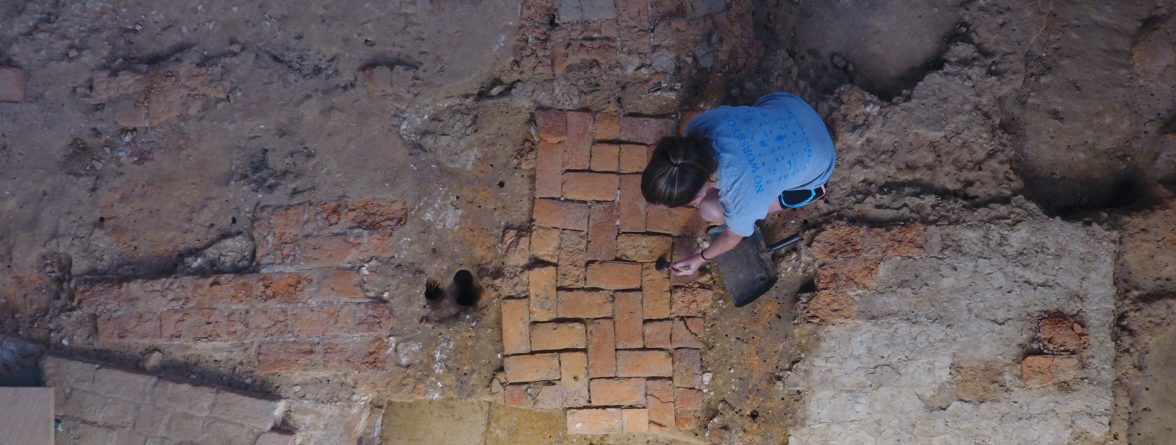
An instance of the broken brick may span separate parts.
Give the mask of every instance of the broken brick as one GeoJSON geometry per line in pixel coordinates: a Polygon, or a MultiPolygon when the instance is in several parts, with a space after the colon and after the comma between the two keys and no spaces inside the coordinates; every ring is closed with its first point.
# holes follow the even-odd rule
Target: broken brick
{"type": "Polygon", "coordinates": [[[554,263],[558,261],[560,234],[560,229],[544,227],[535,227],[532,232],[530,238],[530,249],[531,255],[538,259],[549,262],[554,263]]]}
{"type": "Polygon", "coordinates": [[[700,337],[702,333],[703,324],[701,318],[691,317],[674,320],[673,323],[671,337],[672,348],[703,348],[703,343],[700,337]]]}
{"type": "Polygon", "coordinates": [[[23,71],[17,68],[0,66],[0,102],[20,102],[24,101],[26,96],[25,75],[23,71]]]}
{"type": "Polygon", "coordinates": [[[535,111],[534,116],[537,127],[540,140],[545,142],[556,143],[563,142],[567,136],[568,124],[565,112],[557,110],[547,109],[535,111]]]}
{"type": "Polygon", "coordinates": [[[697,349],[675,349],[673,352],[673,363],[672,370],[673,382],[675,387],[687,387],[696,388],[701,387],[702,364],[700,351],[697,349]]]}
{"type": "Polygon", "coordinates": [[[646,321],[643,326],[644,342],[645,347],[650,348],[668,349],[672,347],[671,336],[674,321],[668,320],[658,320],[656,321],[646,321]]]}

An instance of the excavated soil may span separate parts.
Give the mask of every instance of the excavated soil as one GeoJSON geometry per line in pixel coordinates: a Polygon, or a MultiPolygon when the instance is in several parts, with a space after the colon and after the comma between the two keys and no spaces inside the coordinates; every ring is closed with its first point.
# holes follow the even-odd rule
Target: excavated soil
{"type": "MultiPolygon", "coordinates": [[[[1171,443],[1176,333],[1170,326],[1176,285],[1176,4],[1169,0],[835,2],[750,0],[628,1],[546,0],[343,2],[119,1],[63,2],[20,0],[0,4],[0,65],[23,73],[23,100],[0,103],[0,333],[29,344],[0,341],[0,369],[34,361],[41,348],[106,361],[151,369],[296,400],[382,407],[384,443],[972,443],[1171,443]],[[502,349],[498,297],[528,292],[519,243],[530,231],[537,138],[532,111],[549,108],[663,117],[720,104],[744,103],[773,90],[793,91],[813,104],[830,126],[840,157],[826,199],[797,212],[774,215],[763,226],[770,240],[802,230],[804,246],[777,259],[782,280],[753,306],[735,309],[720,291],[706,315],[703,406],[697,428],[669,435],[568,436],[559,414],[495,404],[502,349]],[[367,198],[403,201],[408,213],[395,235],[395,253],[363,263],[365,296],[392,304],[389,373],[289,376],[264,374],[230,349],[195,343],[146,347],[105,344],[74,290],[85,284],[266,272],[255,255],[258,208],[367,198]],[[571,33],[591,48],[610,48],[608,29],[593,24],[589,6],[622,11],[642,4],[651,24],[636,31],[651,44],[641,51],[553,60],[552,43],[571,33]],[[427,277],[446,282],[460,268],[475,271],[488,292],[473,310],[427,304],[422,296],[427,277]],[[1090,342],[1072,350],[1043,349],[1038,322],[1052,315],[1078,320],[1090,342]],[[1031,377],[1031,356],[1054,360],[1052,375],[1031,377]],[[853,266],[834,286],[822,272],[853,266]],[[863,245],[829,253],[856,235],[863,245]],[[1077,378],[1059,364],[1080,363],[1077,378]]],[[[296,410],[290,424],[320,431],[305,443],[334,443],[329,415],[296,410]]]]}

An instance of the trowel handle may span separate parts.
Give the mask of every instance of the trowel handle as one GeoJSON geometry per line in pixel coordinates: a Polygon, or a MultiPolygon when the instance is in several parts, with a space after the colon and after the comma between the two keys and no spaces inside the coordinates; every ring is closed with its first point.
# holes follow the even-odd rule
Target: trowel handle
{"type": "Polygon", "coordinates": [[[785,238],[775,243],[768,246],[767,247],[768,252],[774,254],[784,250],[789,247],[798,243],[801,239],[800,234],[798,233],[785,238]]]}

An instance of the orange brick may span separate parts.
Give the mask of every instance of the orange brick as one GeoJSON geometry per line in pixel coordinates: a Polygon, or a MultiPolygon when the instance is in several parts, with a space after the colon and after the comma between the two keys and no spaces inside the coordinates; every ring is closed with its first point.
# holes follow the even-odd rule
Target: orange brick
{"type": "Polygon", "coordinates": [[[558,281],[560,287],[585,287],[587,236],[585,232],[568,230],[561,233],[559,260],[558,281]]]}
{"type": "Polygon", "coordinates": [[[258,370],[264,373],[309,370],[317,367],[320,361],[316,351],[317,341],[281,341],[279,342],[265,342],[258,345],[257,354],[258,370]]]}
{"type": "Polygon", "coordinates": [[[705,226],[705,222],[700,216],[696,209],[689,207],[670,208],[663,206],[649,206],[646,217],[646,231],[677,235],[694,235],[700,233],[705,226]]]}
{"type": "Polygon", "coordinates": [[[539,227],[535,227],[532,232],[530,239],[530,249],[532,256],[538,259],[549,262],[554,263],[558,261],[560,234],[560,230],[555,228],[539,227]]]}
{"type": "Polygon", "coordinates": [[[614,201],[617,197],[619,185],[619,179],[616,174],[608,173],[576,172],[567,172],[563,174],[562,194],[564,198],[575,200],[590,201],[614,201]]]}
{"type": "Polygon", "coordinates": [[[671,348],[671,333],[674,322],[670,320],[659,320],[657,321],[646,321],[643,326],[644,344],[646,348],[652,348],[667,349],[671,348]]]}
{"type": "Polygon", "coordinates": [[[645,402],[645,378],[623,378],[621,379],[592,379],[590,384],[591,404],[598,406],[643,406],[645,402]]]}
{"type": "Polygon", "coordinates": [[[587,250],[587,259],[592,260],[611,260],[616,257],[617,249],[617,230],[618,208],[616,203],[610,202],[594,204],[591,208],[589,226],[587,250]]]}
{"type": "Polygon", "coordinates": [[[502,321],[502,330],[504,350],[505,354],[513,354],[530,352],[529,341],[529,329],[530,317],[527,299],[508,299],[501,302],[502,321]]]}
{"type": "Polygon", "coordinates": [[[588,169],[590,165],[591,146],[593,141],[592,134],[592,128],[593,120],[591,114],[583,112],[568,112],[566,116],[567,124],[567,136],[564,143],[564,165],[565,169],[578,170],[588,169]]]}
{"type": "Polygon", "coordinates": [[[622,413],[623,421],[623,431],[627,433],[644,433],[649,431],[649,413],[648,409],[638,408],[631,408],[629,409],[623,409],[622,413]]]}
{"type": "Polygon", "coordinates": [[[642,279],[642,266],[636,263],[614,262],[590,263],[587,268],[587,286],[614,290],[640,288],[642,279]]]}
{"type": "Polygon", "coordinates": [[[635,117],[623,117],[619,118],[620,136],[622,140],[640,143],[648,145],[656,144],[663,137],[673,135],[674,131],[674,121],[667,119],[662,119],[635,117]]]}
{"type": "Polygon", "coordinates": [[[619,115],[613,111],[596,113],[595,120],[595,140],[614,140],[619,139],[620,134],[619,119],[619,115]]]}
{"type": "Polygon", "coordinates": [[[379,370],[383,364],[387,362],[388,339],[381,337],[374,338],[342,339],[326,340],[322,342],[323,356],[323,371],[366,371],[379,370]]]}
{"type": "Polygon", "coordinates": [[[526,407],[527,397],[527,384],[516,384],[514,385],[506,385],[504,388],[504,397],[506,405],[516,407],[526,407]]]}
{"type": "Polygon", "coordinates": [[[538,351],[572,349],[581,349],[586,347],[586,331],[583,323],[558,322],[554,323],[534,323],[530,327],[531,350],[538,351]]]}
{"type": "Polygon", "coordinates": [[[558,316],[562,318],[605,318],[613,316],[613,302],[610,294],[605,291],[596,291],[571,290],[557,292],[558,308],[558,316]]]}
{"type": "Polygon", "coordinates": [[[538,129],[539,137],[542,141],[558,143],[564,141],[567,135],[567,124],[566,113],[562,111],[549,109],[536,110],[534,114],[535,122],[538,129]]]}
{"type": "Polygon", "coordinates": [[[643,145],[626,144],[618,146],[618,171],[622,173],[639,173],[643,172],[648,163],[650,149],[643,145]]]}
{"type": "Polygon", "coordinates": [[[359,300],[366,299],[362,288],[363,282],[361,275],[357,272],[349,270],[334,270],[321,273],[317,280],[314,292],[319,300],[359,300]]]}
{"type": "Polygon", "coordinates": [[[674,367],[669,351],[639,351],[623,350],[617,352],[617,376],[622,377],[670,377],[674,375],[674,367]]]}
{"type": "Polygon", "coordinates": [[[816,235],[812,244],[812,254],[815,259],[822,262],[841,257],[857,257],[861,255],[864,233],[863,229],[843,223],[836,223],[825,227],[821,232],[816,235]]]}
{"type": "Polygon", "coordinates": [[[696,417],[699,411],[689,410],[675,409],[675,421],[677,429],[685,431],[694,430],[697,426],[697,421],[696,417]]]}
{"type": "Polygon", "coordinates": [[[617,408],[608,408],[604,409],[582,409],[568,410],[566,419],[567,423],[567,430],[569,434],[596,434],[619,433],[623,430],[622,410],[617,408]]]}
{"type": "Polygon", "coordinates": [[[819,292],[805,304],[803,314],[806,321],[830,323],[851,318],[856,314],[856,306],[852,297],[843,290],[827,290],[819,292]]]}
{"type": "Polygon", "coordinates": [[[619,196],[620,230],[624,232],[644,232],[646,225],[646,214],[648,205],[641,191],[641,175],[637,174],[620,175],[619,186],[619,196]]]}
{"type": "Polygon", "coordinates": [[[676,427],[674,401],[674,388],[669,380],[659,379],[649,379],[647,382],[647,406],[649,411],[649,415],[650,430],[659,431],[672,430],[676,427]]]}
{"type": "Polygon", "coordinates": [[[560,144],[548,142],[540,142],[537,151],[535,167],[535,196],[556,198],[561,196],[562,173],[563,169],[562,150],[560,144]]]}
{"type": "Polygon", "coordinates": [[[616,375],[617,367],[617,357],[615,347],[615,337],[613,321],[609,319],[588,320],[588,344],[589,376],[594,378],[599,377],[611,377],[616,375]]]}
{"type": "Polygon", "coordinates": [[[672,291],[672,311],[675,316],[698,317],[702,317],[710,306],[713,300],[713,293],[707,289],[692,287],[675,287],[672,291]]]}
{"type": "Polygon", "coordinates": [[[583,231],[587,229],[589,209],[585,203],[579,203],[540,198],[535,200],[533,212],[534,225],[583,231]]]}
{"type": "Polygon", "coordinates": [[[678,319],[673,322],[671,340],[673,348],[703,348],[703,343],[701,337],[703,327],[702,318],[689,317],[689,318],[678,319]]]}
{"type": "Polygon", "coordinates": [[[560,354],[561,374],[560,383],[562,387],[562,406],[571,407],[586,406],[589,402],[589,383],[587,354],[583,352],[568,352],[560,354]]]}
{"type": "Polygon", "coordinates": [[[350,317],[341,317],[342,313],[341,307],[337,305],[322,305],[320,306],[297,306],[289,309],[288,317],[291,333],[296,336],[322,336],[330,333],[351,331],[350,317]]]}
{"type": "Polygon", "coordinates": [[[671,291],[669,274],[668,270],[657,271],[654,264],[645,264],[643,268],[642,283],[643,305],[643,318],[652,319],[667,318],[671,316],[671,291]]]}
{"type": "Polygon", "coordinates": [[[675,388],[675,408],[682,410],[698,410],[702,408],[702,393],[699,389],[685,388],[675,388]]]}
{"type": "Polygon", "coordinates": [[[508,382],[512,383],[551,380],[558,380],[560,376],[560,366],[557,352],[540,354],[508,356],[503,358],[506,378],[508,382]]]}
{"type": "Polygon", "coordinates": [[[866,229],[863,241],[863,254],[886,257],[909,256],[923,255],[925,251],[924,226],[917,224],[904,224],[889,227],[866,229]]]}
{"type": "Polygon", "coordinates": [[[698,349],[675,349],[673,355],[673,381],[675,387],[686,387],[697,388],[701,386],[702,364],[700,352],[698,349]]]}
{"type": "Polygon", "coordinates": [[[544,266],[528,270],[529,290],[530,319],[534,321],[547,321],[557,317],[557,269],[553,266],[544,266]]]}
{"type": "Polygon", "coordinates": [[[638,262],[654,262],[660,257],[668,257],[671,247],[673,238],[669,236],[627,233],[623,233],[616,237],[616,256],[620,259],[638,262]]]}
{"type": "Polygon", "coordinates": [[[875,279],[880,262],[880,258],[847,258],[827,261],[818,268],[817,284],[820,289],[836,289],[841,290],[871,288],[875,285],[875,279]]]}
{"type": "Polygon", "coordinates": [[[611,144],[594,144],[591,148],[591,160],[590,169],[594,171],[605,172],[617,172],[619,165],[619,146],[611,144]]]}
{"type": "Polygon", "coordinates": [[[643,330],[642,301],[640,292],[622,292],[616,294],[614,300],[615,334],[618,349],[643,347],[643,330]]]}

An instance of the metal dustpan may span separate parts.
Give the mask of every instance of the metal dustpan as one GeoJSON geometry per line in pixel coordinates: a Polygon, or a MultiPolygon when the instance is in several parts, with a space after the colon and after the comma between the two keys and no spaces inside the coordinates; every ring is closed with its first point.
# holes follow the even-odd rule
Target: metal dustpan
{"type": "MultiPolygon", "coordinates": [[[[714,259],[717,271],[736,307],[742,307],[756,300],[770,289],[779,278],[772,255],[798,243],[801,239],[799,234],[795,234],[771,245],[766,245],[761,231],[757,228],[752,236],[745,237],[734,249],[714,259]]],[[[714,242],[719,235],[725,231],[725,227],[719,226],[707,230],[709,239],[714,242]]]]}

